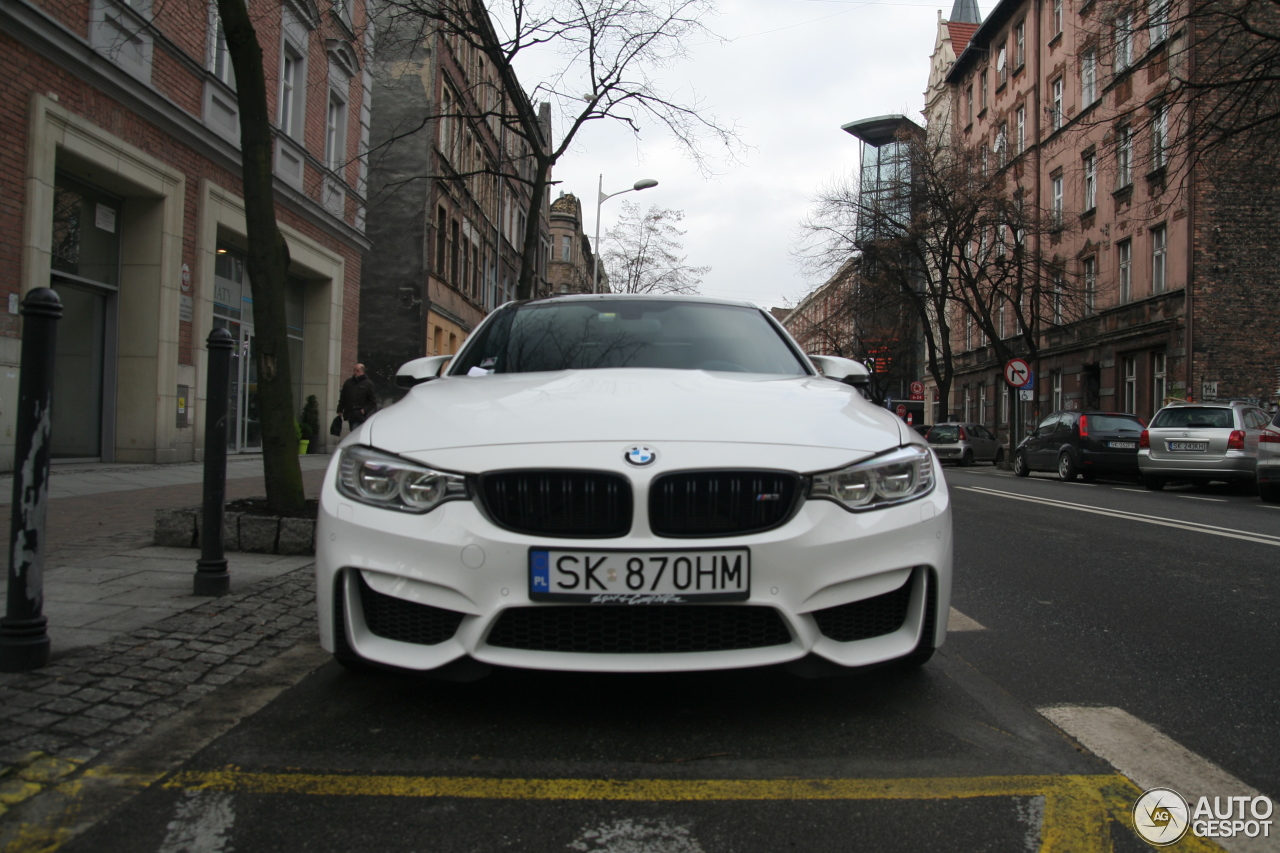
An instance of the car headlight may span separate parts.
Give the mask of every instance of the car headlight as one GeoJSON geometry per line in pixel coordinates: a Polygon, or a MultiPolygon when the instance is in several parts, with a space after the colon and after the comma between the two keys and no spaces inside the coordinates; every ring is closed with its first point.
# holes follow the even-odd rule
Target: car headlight
{"type": "Polygon", "coordinates": [[[915,445],[909,445],[843,469],[811,475],[810,497],[830,499],[853,511],[877,509],[916,499],[930,492],[934,487],[934,477],[932,455],[928,449],[915,445]]]}
{"type": "Polygon", "coordinates": [[[337,481],[338,490],[348,497],[366,504],[412,513],[426,513],[447,500],[469,499],[465,476],[444,472],[363,446],[351,446],[342,451],[337,481]]]}

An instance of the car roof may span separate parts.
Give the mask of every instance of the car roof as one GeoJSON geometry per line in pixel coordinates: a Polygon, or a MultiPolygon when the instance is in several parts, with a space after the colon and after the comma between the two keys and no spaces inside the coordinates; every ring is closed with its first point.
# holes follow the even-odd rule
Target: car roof
{"type": "Polygon", "coordinates": [[[1252,402],[1241,400],[1235,400],[1223,401],[1219,400],[1198,402],[1177,400],[1168,403],[1162,408],[1197,407],[1213,407],[1226,408],[1242,406],[1255,406],[1252,402]]]}
{"type": "Polygon", "coordinates": [[[546,297],[528,301],[522,304],[536,304],[552,302],[584,302],[623,298],[628,299],[716,304],[753,308],[759,310],[759,306],[744,300],[698,295],[670,294],[642,294],[608,293],[590,294],[583,293],[579,294],[556,294],[546,297]]]}

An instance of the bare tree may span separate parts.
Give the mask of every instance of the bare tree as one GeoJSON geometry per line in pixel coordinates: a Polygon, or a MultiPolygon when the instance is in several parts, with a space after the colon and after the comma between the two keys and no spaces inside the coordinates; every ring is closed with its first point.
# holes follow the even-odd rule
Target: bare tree
{"type": "MultiPolygon", "coordinates": [[[[713,37],[702,22],[714,7],[710,0],[505,0],[490,11],[481,0],[385,0],[380,6],[384,31],[409,44],[425,42],[431,34],[441,34],[483,57],[499,77],[498,96],[473,91],[467,99],[475,108],[441,106],[431,120],[453,118],[473,124],[492,121],[523,143],[518,156],[502,164],[476,164],[443,177],[492,174],[530,186],[526,221],[538,223],[553,167],[578,139],[579,132],[592,121],[618,121],[638,136],[645,124],[654,124],[670,133],[689,156],[705,170],[709,163],[708,142],[732,158],[740,144],[736,130],[715,118],[696,97],[666,91],[654,73],[670,67],[686,56],[684,44],[713,37]],[[559,59],[554,70],[528,92],[526,105],[517,104],[499,93],[525,93],[514,72],[518,62],[540,51],[557,51],[559,59]],[[560,120],[559,141],[549,140],[547,130],[528,103],[550,102],[560,120]]],[[[533,295],[538,249],[538,228],[526,228],[516,297],[523,299],[533,295]]],[[[430,130],[430,120],[418,127],[405,129],[403,135],[430,130]]]]}
{"type": "Polygon", "coordinates": [[[269,508],[275,511],[298,511],[306,504],[299,462],[285,310],[289,249],[276,223],[272,168],[274,147],[272,123],[268,109],[262,50],[245,0],[218,0],[217,5],[236,79],[241,140],[242,178],[247,230],[246,268],[251,285],[254,313],[255,351],[262,436],[264,480],[269,508]]]}
{"type": "Polygon", "coordinates": [[[997,362],[1019,355],[1037,358],[1044,329],[1074,321],[1087,312],[1090,299],[1085,282],[1065,275],[1062,263],[1051,254],[1055,239],[1066,227],[1058,212],[1035,210],[1019,186],[1022,163],[1000,147],[992,163],[982,154],[913,134],[901,134],[894,144],[899,165],[874,185],[863,185],[855,177],[822,190],[814,211],[802,225],[806,238],[798,253],[812,268],[832,267],[854,259],[863,286],[849,298],[848,309],[853,315],[865,310],[857,294],[882,289],[881,302],[892,292],[909,311],[924,346],[926,364],[943,400],[948,400],[955,373],[954,352],[989,345],[997,362]]]}
{"type": "Polygon", "coordinates": [[[611,287],[615,293],[697,293],[703,277],[711,270],[708,266],[696,267],[687,265],[680,239],[686,232],[676,227],[685,217],[682,210],[652,206],[642,212],[638,205],[624,201],[618,223],[606,233],[600,257],[609,271],[611,287]]]}

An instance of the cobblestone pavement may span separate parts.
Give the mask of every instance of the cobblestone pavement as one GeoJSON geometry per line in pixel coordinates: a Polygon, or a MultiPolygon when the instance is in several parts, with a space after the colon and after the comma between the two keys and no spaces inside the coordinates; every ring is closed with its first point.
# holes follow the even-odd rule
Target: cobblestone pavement
{"type": "Polygon", "coordinates": [[[313,575],[309,565],[253,585],[98,646],[75,650],[35,673],[0,674],[0,815],[53,785],[105,751],[117,748],[240,676],[301,643],[316,644],[313,575]]]}

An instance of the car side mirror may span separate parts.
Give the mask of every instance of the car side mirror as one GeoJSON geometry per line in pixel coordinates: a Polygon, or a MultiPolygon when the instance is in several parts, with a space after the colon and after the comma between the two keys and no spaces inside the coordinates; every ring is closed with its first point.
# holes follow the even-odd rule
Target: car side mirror
{"type": "Polygon", "coordinates": [[[840,357],[824,355],[810,354],[809,358],[815,363],[825,377],[836,380],[855,387],[864,388],[870,384],[870,374],[866,366],[854,360],[840,357]]]}
{"type": "Polygon", "coordinates": [[[400,387],[408,388],[437,378],[440,371],[453,357],[452,355],[439,355],[414,359],[400,366],[395,377],[395,384],[400,387]]]}

